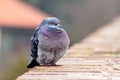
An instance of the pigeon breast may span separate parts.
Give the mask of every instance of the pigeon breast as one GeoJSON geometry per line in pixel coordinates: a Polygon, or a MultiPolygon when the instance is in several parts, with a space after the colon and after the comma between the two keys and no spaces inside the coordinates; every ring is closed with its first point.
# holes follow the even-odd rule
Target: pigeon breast
{"type": "Polygon", "coordinates": [[[43,50],[51,52],[61,51],[67,48],[69,43],[69,39],[66,32],[63,30],[62,33],[56,34],[58,33],[53,33],[55,34],[47,32],[43,33],[39,32],[42,34],[40,35],[39,36],[39,42],[40,40],[39,45],[38,47],[43,50]]]}

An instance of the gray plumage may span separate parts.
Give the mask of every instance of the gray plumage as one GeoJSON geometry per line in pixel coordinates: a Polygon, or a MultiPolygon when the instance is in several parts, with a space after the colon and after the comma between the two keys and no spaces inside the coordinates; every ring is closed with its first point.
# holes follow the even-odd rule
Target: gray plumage
{"type": "Polygon", "coordinates": [[[40,25],[35,29],[32,37],[31,38],[31,48],[30,59],[29,63],[27,67],[30,68],[37,66],[51,66],[55,65],[55,64],[64,54],[68,48],[69,46],[70,41],[68,36],[66,32],[60,24],[60,22],[57,18],[53,17],[48,18],[44,19],[40,25]]]}

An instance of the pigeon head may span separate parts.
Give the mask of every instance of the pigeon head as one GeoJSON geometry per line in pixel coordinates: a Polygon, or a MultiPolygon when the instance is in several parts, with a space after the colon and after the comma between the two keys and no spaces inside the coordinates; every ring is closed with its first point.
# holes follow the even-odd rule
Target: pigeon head
{"type": "Polygon", "coordinates": [[[55,17],[49,17],[51,18],[47,18],[43,20],[40,26],[41,28],[42,29],[49,32],[54,33],[61,33],[63,30],[61,25],[60,24],[60,20],[55,17]]]}

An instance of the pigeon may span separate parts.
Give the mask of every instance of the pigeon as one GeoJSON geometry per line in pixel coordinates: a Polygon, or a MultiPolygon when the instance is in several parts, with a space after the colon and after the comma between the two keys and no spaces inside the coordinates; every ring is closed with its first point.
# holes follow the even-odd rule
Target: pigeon
{"type": "Polygon", "coordinates": [[[70,41],[68,34],[66,32],[60,24],[60,20],[55,17],[47,17],[49,18],[45,18],[38,27],[34,30],[33,35],[31,38],[31,46],[30,57],[29,64],[28,62],[27,68],[32,68],[36,66],[55,66],[57,61],[64,55],[66,51],[69,47],[70,41]]]}

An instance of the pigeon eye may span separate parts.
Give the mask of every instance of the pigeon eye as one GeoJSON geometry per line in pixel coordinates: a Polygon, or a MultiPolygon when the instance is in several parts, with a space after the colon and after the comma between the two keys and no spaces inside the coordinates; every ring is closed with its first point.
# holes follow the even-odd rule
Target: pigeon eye
{"type": "Polygon", "coordinates": [[[51,22],[48,24],[55,25],[59,25],[57,23],[51,22]]]}

